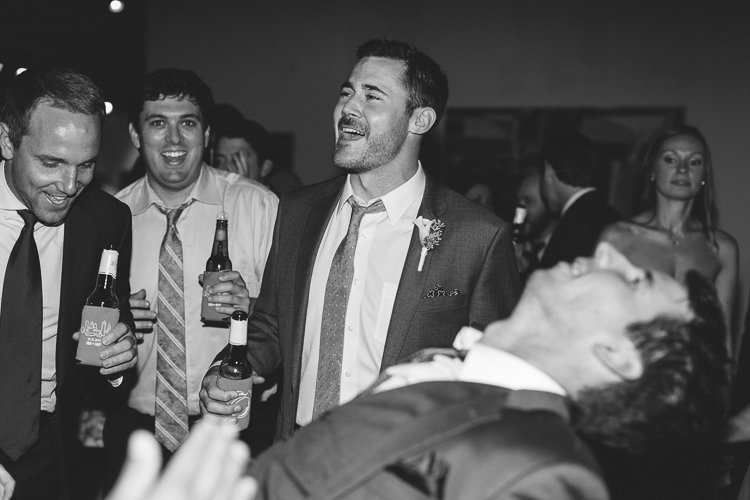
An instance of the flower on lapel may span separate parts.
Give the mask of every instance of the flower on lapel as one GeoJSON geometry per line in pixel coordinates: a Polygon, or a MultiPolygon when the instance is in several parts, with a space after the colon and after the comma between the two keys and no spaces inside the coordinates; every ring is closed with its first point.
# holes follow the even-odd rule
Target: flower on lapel
{"type": "Polygon", "coordinates": [[[419,232],[420,240],[422,246],[418,268],[418,272],[422,271],[423,265],[428,251],[432,249],[440,243],[444,225],[439,219],[432,220],[426,219],[420,216],[420,217],[413,221],[419,232]]]}

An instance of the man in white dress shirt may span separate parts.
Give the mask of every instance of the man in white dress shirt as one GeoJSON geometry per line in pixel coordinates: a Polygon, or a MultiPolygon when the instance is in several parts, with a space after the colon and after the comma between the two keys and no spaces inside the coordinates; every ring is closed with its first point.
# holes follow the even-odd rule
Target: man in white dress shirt
{"type": "MultiPolygon", "coordinates": [[[[287,436],[331,407],[344,403],[371,384],[381,371],[425,347],[449,347],[462,325],[482,327],[509,314],[519,294],[519,278],[511,241],[511,227],[488,210],[440,186],[423,169],[418,159],[422,140],[441,118],[448,98],[448,80],[436,62],[406,43],[390,40],[370,40],[357,50],[358,62],[342,86],[333,117],[335,135],[334,164],[349,175],[288,193],[282,201],[264,282],[248,330],[248,356],[256,372],[265,376],[281,364],[283,379],[277,437],[287,436]],[[431,234],[422,238],[417,223],[425,222],[431,234]]],[[[236,409],[223,403],[234,395],[217,390],[215,367],[206,376],[200,398],[207,412],[228,415],[236,409]]]]}

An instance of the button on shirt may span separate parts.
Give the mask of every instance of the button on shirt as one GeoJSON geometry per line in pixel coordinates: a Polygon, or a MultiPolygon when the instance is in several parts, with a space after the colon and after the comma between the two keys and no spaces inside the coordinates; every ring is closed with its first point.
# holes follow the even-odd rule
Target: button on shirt
{"type": "MultiPolygon", "coordinates": [[[[354,259],[354,274],[347,307],[341,377],[340,404],[344,404],[373,383],[378,378],[388,328],[397,291],[416,219],[425,189],[425,175],[420,164],[413,178],[380,198],[385,206],[385,212],[365,215],[361,224],[354,259]]],[[[310,288],[303,346],[297,425],[306,425],[312,420],[320,345],[320,333],[326,283],[335,251],[347,233],[352,211],[347,200],[353,195],[356,202],[364,206],[374,203],[376,199],[366,202],[355,195],[348,178],[325,232],[314,265],[310,288]]]]}
{"type": "MultiPolygon", "coordinates": [[[[53,413],[56,406],[56,346],[60,298],[64,235],[64,224],[52,227],[37,222],[34,227],[34,237],[38,250],[42,277],[43,309],[41,394],[40,409],[53,413]]],[[[4,278],[10,254],[25,223],[16,211],[27,208],[11,191],[5,176],[5,163],[0,161],[0,298],[2,294],[4,278]]]]}
{"type": "MultiPolygon", "coordinates": [[[[235,174],[217,170],[204,165],[198,179],[187,199],[195,200],[182,213],[176,225],[182,244],[184,277],[186,357],[188,392],[188,411],[190,415],[199,415],[198,394],[201,382],[216,353],[222,350],[228,342],[228,328],[204,327],[200,315],[202,290],[197,277],[203,272],[212,250],[217,215],[224,210],[228,215],[229,255],[235,270],[240,272],[252,297],[257,297],[267,257],[270,249],[279,198],[261,184],[235,174]]],[[[158,264],[160,248],[166,231],[167,219],[157,206],[165,206],[144,177],[121,191],[115,196],[131,208],[133,215],[133,246],[130,283],[132,293],[144,288],[151,307],[155,307],[158,284],[158,264]]],[[[155,403],[156,353],[155,333],[145,333],[143,343],[138,346],[138,380],[129,397],[129,406],[143,413],[153,415],[155,403]]]]}

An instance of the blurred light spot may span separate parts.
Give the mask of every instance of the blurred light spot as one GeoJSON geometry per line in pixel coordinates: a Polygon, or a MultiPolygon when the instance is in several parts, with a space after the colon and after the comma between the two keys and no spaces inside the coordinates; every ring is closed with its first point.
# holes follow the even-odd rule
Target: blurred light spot
{"type": "Polygon", "coordinates": [[[109,10],[114,13],[118,13],[122,11],[124,7],[124,3],[120,0],[112,0],[109,5],[109,10]]]}
{"type": "Polygon", "coordinates": [[[105,111],[108,116],[113,110],[113,106],[112,103],[108,102],[105,102],[105,111]]]}
{"type": "Polygon", "coordinates": [[[0,63],[0,72],[1,72],[3,68],[3,65],[4,64],[0,63]]]}
{"type": "Polygon", "coordinates": [[[26,68],[21,67],[17,69],[15,74],[18,75],[19,75],[27,70],[27,68],[26,68]]]}

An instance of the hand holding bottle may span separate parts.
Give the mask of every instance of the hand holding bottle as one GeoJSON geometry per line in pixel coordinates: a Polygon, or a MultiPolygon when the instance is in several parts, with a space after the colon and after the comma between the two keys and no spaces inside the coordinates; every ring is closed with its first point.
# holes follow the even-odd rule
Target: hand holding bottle
{"type": "Polygon", "coordinates": [[[218,279],[216,284],[210,285],[204,284],[204,274],[199,275],[199,281],[204,287],[204,292],[209,295],[205,298],[208,302],[213,304],[216,311],[225,315],[230,315],[236,310],[241,310],[248,313],[251,302],[248,289],[244,280],[238,271],[222,271],[216,274],[218,279]]]}

